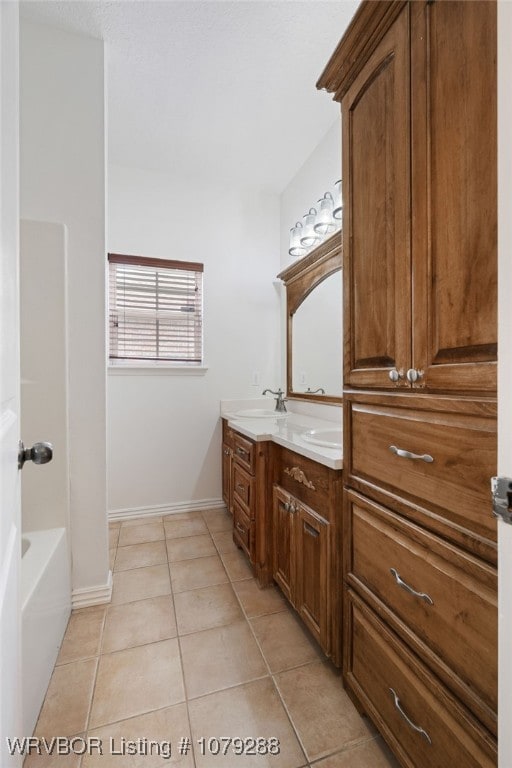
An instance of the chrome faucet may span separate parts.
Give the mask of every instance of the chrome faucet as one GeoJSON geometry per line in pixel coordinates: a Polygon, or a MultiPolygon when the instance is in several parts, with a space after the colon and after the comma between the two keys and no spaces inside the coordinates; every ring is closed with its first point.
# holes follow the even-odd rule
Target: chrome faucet
{"type": "Polygon", "coordinates": [[[275,410],[278,412],[286,412],[286,407],[285,403],[284,392],[280,389],[276,392],[269,389],[265,389],[262,394],[270,393],[278,396],[275,399],[276,403],[275,410]]]}
{"type": "Polygon", "coordinates": [[[311,390],[311,389],[309,386],[308,389],[307,388],[306,393],[314,394],[318,393],[325,394],[325,389],[321,387],[315,390],[311,390]]]}

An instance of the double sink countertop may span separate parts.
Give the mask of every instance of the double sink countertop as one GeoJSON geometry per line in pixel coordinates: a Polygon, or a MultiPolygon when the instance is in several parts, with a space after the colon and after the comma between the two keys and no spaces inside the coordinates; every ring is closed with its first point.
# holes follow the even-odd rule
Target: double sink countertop
{"type": "Polygon", "coordinates": [[[314,434],[326,431],[341,430],[341,408],[339,420],[334,421],[294,412],[289,410],[285,413],[274,412],[267,418],[255,418],[236,416],[239,411],[251,411],[251,409],[267,409],[271,412],[273,401],[266,400],[221,400],[221,417],[227,419],[229,427],[241,434],[254,441],[271,441],[332,469],[338,470],[343,468],[343,455],[342,448],[322,446],[310,443],[311,435],[307,435],[314,429],[314,434]]]}

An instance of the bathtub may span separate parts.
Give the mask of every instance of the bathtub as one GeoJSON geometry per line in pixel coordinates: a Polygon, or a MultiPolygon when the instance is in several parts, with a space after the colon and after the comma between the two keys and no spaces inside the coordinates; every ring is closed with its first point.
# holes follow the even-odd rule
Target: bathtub
{"type": "Polygon", "coordinates": [[[23,735],[29,736],[33,733],[63,637],[71,610],[71,591],[70,568],[65,527],[22,534],[21,586],[22,624],[22,712],[23,735]]]}

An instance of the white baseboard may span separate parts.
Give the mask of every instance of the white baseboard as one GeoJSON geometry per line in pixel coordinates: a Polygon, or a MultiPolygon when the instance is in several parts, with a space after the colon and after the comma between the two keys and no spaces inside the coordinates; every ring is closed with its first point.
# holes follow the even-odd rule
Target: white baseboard
{"type": "Polygon", "coordinates": [[[225,509],[225,504],[223,499],[205,499],[196,501],[180,502],[163,505],[159,505],[131,508],[111,510],[108,513],[108,522],[128,520],[139,517],[152,517],[166,515],[177,514],[190,511],[199,511],[209,509],[225,509]]]}
{"type": "Polygon", "coordinates": [[[112,571],[109,571],[107,583],[103,585],[86,588],[77,589],[73,590],[71,599],[72,605],[72,609],[82,608],[111,602],[112,590],[112,571]]]}

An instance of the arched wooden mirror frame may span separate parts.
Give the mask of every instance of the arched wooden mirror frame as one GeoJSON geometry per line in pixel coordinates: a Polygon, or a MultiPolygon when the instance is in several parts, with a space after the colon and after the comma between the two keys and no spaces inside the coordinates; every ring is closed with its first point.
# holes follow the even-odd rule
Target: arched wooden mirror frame
{"type": "MultiPolygon", "coordinates": [[[[294,314],[305,299],[314,289],[329,276],[342,269],[343,263],[343,255],[342,232],[338,231],[307,255],[280,272],[277,277],[284,282],[286,290],[286,363],[287,372],[286,376],[287,398],[328,403],[342,403],[342,395],[317,394],[300,392],[294,392],[292,386],[292,372],[293,368],[292,351],[293,319],[294,314]]],[[[340,347],[339,353],[341,360],[343,351],[340,347]]],[[[340,302],[340,316],[342,313],[342,306],[340,302]]]]}

